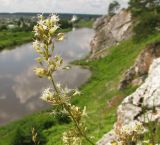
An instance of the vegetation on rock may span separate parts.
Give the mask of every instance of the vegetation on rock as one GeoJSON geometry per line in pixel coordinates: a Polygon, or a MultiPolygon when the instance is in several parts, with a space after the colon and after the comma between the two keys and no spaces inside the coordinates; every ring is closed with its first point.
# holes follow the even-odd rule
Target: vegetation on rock
{"type": "Polygon", "coordinates": [[[160,30],[160,1],[158,0],[130,0],[129,3],[129,8],[131,11],[132,15],[135,20],[134,29],[135,34],[135,38],[136,40],[140,40],[147,36],[156,32],[160,30]]]}
{"type": "Polygon", "coordinates": [[[108,15],[111,16],[115,15],[118,10],[120,9],[120,4],[116,1],[114,1],[110,3],[108,9],[108,15]]]}

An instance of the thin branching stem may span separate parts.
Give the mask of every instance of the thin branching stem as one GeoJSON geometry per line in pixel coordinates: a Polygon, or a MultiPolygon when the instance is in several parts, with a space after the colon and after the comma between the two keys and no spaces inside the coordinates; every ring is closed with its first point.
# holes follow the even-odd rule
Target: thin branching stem
{"type": "MultiPolygon", "coordinates": [[[[67,111],[68,115],[72,120],[75,127],[72,132],[72,130],[71,130],[66,134],[64,133],[63,139],[65,144],[67,143],[68,145],[68,139],[71,139],[74,144],[82,141],[81,139],[83,138],[87,141],[92,145],[96,145],[87,137],[83,123],[82,121],[82,124],[79,120],[83,115],[84,112],[81,112],[80,108],[76,106],[69,104],[67,98],[69,92],[67,90],[63,89],[56,84],[52,75],[57,69],[59,67],[62,65],[62,58],[57,56],[53,57],[52,59],[53,53],[53,49],[50,53],[50,48],[52,37],[55,37],[56,39],[61,41],[64,37],[65,36],[61,33],[55,35],[56,31],[59,27],[57,24],[59,20],[58,16],[54,15],[53,15],[47,19],[45,19],[41,14],[39,17],[39,21],[35,27],[34,26],[35,37],[38,38],[34,41],[33,46],[38,54],[41,56],[36,59],[37,62],[41,64],[42,67],[38,67],[34,69],[36,75],[40,77],[40,78],[45,77],[47,77],[51,82],[53,86],[54,92],[50,91],[50,88],[45,89],[41,97],[41,99],[47,102],[52,103],[56,105],[60,105],[67,111]],[[73,137],[68,136],[66,136],[73,133],[73,137]],[[43,65],[44,62],[44,67],[43,65]]],[[[78,94],[78,90],[77,92],[74,90],[72,95],[69,98],[74,95],[78,94]]]]}
{"type": "MultiPolygon", "coordinates": [[[[79,125],[71,111],[69,106],[65,103],[63,105],[66,110],[67,110],[73,121],[80,134],[87,140],[90,144],[95,145],[86,135],[80,128],[79,125]]],[[[51,81],[54,88],[57,94],[59,94],[60,93],[57,87],[53,78],[52,74],[50,72],[51,81]]]]}

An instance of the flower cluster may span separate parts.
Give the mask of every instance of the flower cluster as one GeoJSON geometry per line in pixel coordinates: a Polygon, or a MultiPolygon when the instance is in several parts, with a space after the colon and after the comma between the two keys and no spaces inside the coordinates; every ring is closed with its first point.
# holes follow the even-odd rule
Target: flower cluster
{"type": "MultiPolygon", "coordinates": [[[[63,134],[63,140],[66,145],[76,145],[81,144],[82,140],[82,139],[86,139],[90,144],[94,145],[86,135],[86,129],[84,119],[83,119],[86,115],[86,110],[85,106],[83,111],[78,107],[74,105],[71,104],[71,98],[76,95],[80,95],[80,93],[77,89],[73,90],[65,88],[62,88],[60,84],[56,84],[54,81],[53,73],[60,68],[63,62],[63,59],[59,56],[53,56],[54,49],[54,45],[53,40],[63,40],[64,35],[62,33],[58,33],[56,32],[59,27],[58,23],[59,19],[57,15],[53,15],[46,19],[41,15],[40,14],[38,24],[34,27],[35,36],[35,40],[33,43],[33,47],[39,55],[39,57],[35,59],[40,65],[40,67],[35,68],[34,71],[37,76],[41,78],[45,78],[44,77],[48,78],[51,82],[53,86],[53,88],[48,88],[44,90],[41,96],[42,100],[51,104],[57,107],[57,108],[61,108],[61,110],[58,109],[58,111],[63,112],[64,112],[69,116],[75,125],[76,126],[63,134]]],[[[53,112],[57,111],[56,109],[53,112]]]]}
{"type": "Polygon", "coordinates": [[[83,136],[82,132],[83,132],[83,134],[86,130],[86,128],[84,124],[85,123],[80,123],[79,126],[82,131],[81,133],[80,131],[75,128],[72,128],[66,132],[63,133],[63,142],[67,145],[81,145],[82,143],[83,136]]]}
{"type": "Polygon", "coordinates": [[[133,144],[138,144],[141,139],[146,131],[146,130],[141,122],[135,121],[131,122],[130,124],[126,125],[123,126],[119,132],[117,132],[118,138],[119,140],[118,145],[124,145],[131,144],[135,143],[133,144]]]}
{"type": "Polygon", "coordinates": [[[124,126],[123,126],[121,130],[121,134],[125,134],[130,136],[135,133],[133,132],[136,132],[136,134],[143,134],[145,132],[145,128],[144,128],[142,123],[137,121],[134,121],[129,124],[124,126]]]}
{"type": "Polygon", "coordinates": [[[63,61],[63,59],[59,56],[52,56],[53,50],[54,52],[53,37],[54,37],[58,40],[63,40],[64,35],[62,33],[58,33],[57,35],[56,31],[59,27],[58,23],[59,19],[58,16],[54,15],[48,18],[49,19],[44,19],[44,18],[41,14],[39,17],[39,20],[36,26],[34,26],[35,40],[33,43],[33,47],[39,55],[39,56],[36,60],[41,66],[34,69],[36,75],[40,77],[48,77],[50,80],[50,74],[51,74],[55,71],[62,65],[63,61]]]}
{"type": "Polygon", "coordinates": [[[79,137],[81,136],[79,132],[74,128],[72,129],[71,129],[68,131],[63,133],[63,142],[67,145],[81,145],[81,140],[83,140],[79,137]]]}
{"type": "MultiPolygon", "coordinates": [[[[71,105],[70,103],[69,108],[70,106],[70,112],[71,110],[73,117],[74,115],[74,119],[76,119],[77,123],[80,123],[82,118],[83,117],[87,116],[86,109],[86,108],[85,106],[82,112],[80,108],[81,107],[74,106],[76,105],[71,105]]],[[[72,118],[71,117],[71,119],[72,119],[72,118]]]]}
{"type": "Polygon", "coordinates": [[[49,88],[45,89],[42,93],[41,97],[40,98],[44,101],[49,103],[55,106],[59,105],[63,105],[65,104],[69,106],[71,110],[74,110],[73,108],[75,107],[75,109],[76,111],[78,107],[76,107],[73,105],[72,107],[70,104],[70,100],[73,95],[74,95],[77,90],[70,90],[66,88],[64,89],[59,86],[59,84],[55,85],[57,86],[57,91],[52,90],[54,89],[49,88]]]}

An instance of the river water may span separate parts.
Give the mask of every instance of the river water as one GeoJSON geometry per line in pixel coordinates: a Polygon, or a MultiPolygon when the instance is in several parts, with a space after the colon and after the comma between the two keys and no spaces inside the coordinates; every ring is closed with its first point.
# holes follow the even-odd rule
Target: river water
{"type": "MultiPolygon", "coordinates": [[[[48,107],[47,104],[40,100],[39,97],[42,91],[45,88],[49,86],[49,82],[46,80],[37,78],[33,72],[33,69],[36,65],[35,59],[37,54],[33,50],[31,42],[17,47],[11,50],[5,50],[0,53],[0,125],[5,124],[9,122],[36,111],[41,110],[48,107]]],[[[72,61],[84,58],[90,51],[90,47],[89,42],[93,35],[93,29],[84,28],[82,29],[78,29],[74,31],[65,34],[65,38],[64,41],[58,42],[55,43],[55,54],[61,55],[64,59],[64,63],[67,64],[72,61]]],[[[87,81],[91,74],[91,72],[78,66],[72,66],[70,70],[58,71],[55,76],[57,81],[61,83],[69,88],[76,88],[83,84],[87,81]]]]}

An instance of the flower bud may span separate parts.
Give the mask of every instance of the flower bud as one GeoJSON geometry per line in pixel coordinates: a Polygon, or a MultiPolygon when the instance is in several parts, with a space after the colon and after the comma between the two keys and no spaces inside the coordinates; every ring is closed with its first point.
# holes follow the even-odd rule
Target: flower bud
{"type": "Polygon", "coordinates": [[[58,41],[62,41],[64,38],[64,33],[58,33],[57,38],[58,41]]]}
{"type": "Polygon", "coordinates": [[[48,72],[43,68],[35,68],[34,71],[36,75],[40,77],[44,77],[48,75],[48,72]]]}

